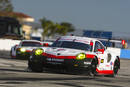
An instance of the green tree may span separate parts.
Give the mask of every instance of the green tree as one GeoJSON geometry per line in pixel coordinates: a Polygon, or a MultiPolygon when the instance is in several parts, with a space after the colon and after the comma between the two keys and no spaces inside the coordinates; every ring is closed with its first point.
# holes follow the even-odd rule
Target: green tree
{"type": "Polygon", "coordinates": [[[48,37],[51,36],[51,29],[53,26],[54,25],[52,21],[45,19],[47,18],[44,18],[40,19],[40,20],[43,30],[42,37],[43,41],[47,35],[48,37]]]}
{"type": "Polygon", "coordinates": [[[5,12],[12,12],[13,10],[13,6],[11,2],[11,0],[0,0],[0,11],[5,12]]]}
{"type": "Polygon", "coordinates": [[[68,32],[73,32],[75,30],[74,26],[70,23],[66,22],[62,22],[61,25],[66,27],[68,32]]]}
{"type": "Polygon", "coordinates": [[[70,23],[66,22],[63,22],[59,24],[60,23],[54,23],[53,21],[49,20],[45,19],[47,18],[44,18],[40,19],[41,24],[43,29],[42,38],[44,41],[45,37],[50,37],[51,36],[52,37],[57,34],[61,35],[65,35],[69,32],[73,32],[75,30],[74,26],[70,23]]]}
{"type": "Polygon", "coordinates": [[[58,33],[62,35],[65,35],[69,32],[73,32],[75,30],[74,26],[70,23],[66,22],[62,22],[61,24],[60,22],[60,25],[58,29],[58,33]]]}

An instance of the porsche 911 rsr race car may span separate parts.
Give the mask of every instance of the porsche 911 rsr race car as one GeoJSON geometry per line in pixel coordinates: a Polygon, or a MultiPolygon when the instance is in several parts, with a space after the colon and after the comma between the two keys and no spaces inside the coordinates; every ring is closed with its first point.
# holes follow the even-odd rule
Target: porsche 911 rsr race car
{"type": "Polygon", "coordinates": [[[16,45],[11,48],[11,52],[9,53],[11,53],[11,57],[14,58],[25,59],[29,58],[30,54],[33,49],[38,47],[42,47],[42,45],[40,41],[34,40],[22,40],[19,45],[16,45]]]}
{"type": "Polygon", "coordinates": [[[97,74],[109,75],[114,76],[117,74],[118,70],[120,67],[120,58],[114,54],[108,51],[100,41],[96,39],[84,37],[72,36],[62,36],[62,37],[56,40],[51,46],[52,47],[44,48],[44,47],[33,50],[33,51],[28,61],[28,67],[33,71],[38,72],[42,72],[43,70],[43,68],[61,69],[70,70],[80,70],[82,69],[94,75],[97,74]]]}

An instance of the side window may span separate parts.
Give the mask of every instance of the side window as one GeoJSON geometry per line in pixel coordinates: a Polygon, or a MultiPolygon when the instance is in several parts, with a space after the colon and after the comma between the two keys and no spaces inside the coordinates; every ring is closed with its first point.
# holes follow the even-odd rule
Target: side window
{"type": "Polygon", "coordinates": [[[95,45],[94,52],[97,52],[99,48],[100,49],[104,49],[103,45],[99,42],[97,41],[96,40],[95,45]]]}

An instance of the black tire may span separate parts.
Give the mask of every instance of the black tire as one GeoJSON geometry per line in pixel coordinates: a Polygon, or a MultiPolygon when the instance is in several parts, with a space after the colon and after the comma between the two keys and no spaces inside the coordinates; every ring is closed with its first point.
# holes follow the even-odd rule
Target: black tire
{"type": "Polygon", "coordinates": [[[10,57],[13,58],[12,55],[12,49],[10,52],[10,57]]]}
{"type": "Polygon", "coordinates": [[[16,59],[19,59],[19,55],[16,54],[16,59]]]}
{"type": "Polygon", "coordinates": [[[116,60],[114,64],[114,66],[113,70],[114,74],[111,76],[114,77],[117,75],[119,68],[119,60],[116,60]]]}
{"type": "Polygon", "coordinates": [[[90,70],[93,75],[95,76],[96,74],[97,62],[98,62],[96,58],[95,57],[92,61],[91,66],[91,70],[90,70]]]}
{"type": "Polygon", "coordinates": [[[43,66],[41,62],[36,62],[38,63],[32,62],[29,61],[28,64],[28,68],[29,68],[34,72],[43,72],[43,66]]]}
{"type": "Polygon", "coordinates": [[[115,63],[114,61],[113,73],[112,75],[106,75],[109,77],[116,77],[118,73],[118,71],[120,67],[120,63],[118,59],[116,59],[115,63]]]}

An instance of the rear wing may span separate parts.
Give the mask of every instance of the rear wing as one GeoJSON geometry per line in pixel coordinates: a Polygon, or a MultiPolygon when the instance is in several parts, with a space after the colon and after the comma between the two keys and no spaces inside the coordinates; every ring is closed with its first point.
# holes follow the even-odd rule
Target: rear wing
{"type": "Polygon", "coordinates": [[[119,48],[127,48],[126,44],[127,46],[127,44],[125,40],[121,40],[109,39],[97,39],[100,40],[104,45],[104,46],[108,47],[119,48]]]}

